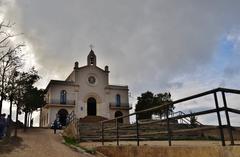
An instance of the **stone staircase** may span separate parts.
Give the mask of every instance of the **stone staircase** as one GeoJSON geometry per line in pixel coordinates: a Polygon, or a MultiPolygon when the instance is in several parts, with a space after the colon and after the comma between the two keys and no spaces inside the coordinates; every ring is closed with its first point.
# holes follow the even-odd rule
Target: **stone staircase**
{"type": "Polygon", "coordinates": [[[98,123],[104,120],[107,120],[107,118],[100,116],[87,116],[83,118],[80,118],[79,121],[81,123],[98,123]]]}
{"type": "MultiPolygon", "coordinates": [[[[80,141],[100,141],[102,137],[101,125],[100,121],[106,119],[102,117],[89,117],[89,116],[79,120],[78,129],[79,127],[79,137],[80,141]]],[[[165,139],[167,136],[167,128],[166,123],[160,123],[158,124],[154,123],[149,125],[143,124],[145,123],[140,123],[139,126],[139,131],[140,137],[142,140],[149,139],[153,140],[156,139],[165,139]],[[156,135],[154,135],[148,134],[151,132],[156,132],[156,135]]],[[[121,141],[122,140],[135,140],[136,138],[136,125],[134,124],[119,124],[119,128],[118,133],[121,141]]],[[[105,124],[104,125],[104,139],[107,141],[111,141],[116,139],[117,129],[116,131],[115,123],[107,123],[105,124]]],[[[181,124],[171,123],[170,125],[171,129],[176,130],[189,129],[190,126],[187,124],[181,124]]],[[[199,132],[193,132],[192,131],[191,136],[199,136],[199,132]]],[[[185,134],[182,132],[181,134],[186,136],[186,135],[190,133],[185,134]]]]}
{"type": "Polygon", "coordinates": [[[79,137],[80,141],[99,141],[101,137],[101,133],[100,132],[101,128],[101,124],[100,122],[104,120],[107,120],[107,118],[99,116],[86,116],[86,117],[79,119],[78,123],[79,137]]]}
{"type": "MultiPolygon", "coordinates": [[[[76,137],[78,137],[80,141],[101,141],[102,137],[102,127],[100,122],[107,119],[99,116],[88,116],[81,119],[71,118],[76,120],[70,121],[73,127],[75,126],[73,130],[77,130],[75,132],[76,137]]],[[[215,126],[197,125],[197,127],[193,127],[189,124],[177,123],[174,121],[170,121],[170,127],[173,132],[173,139],[199,139],[203,137],[210,137],[219,138],[219,129],[215,126]]],[[[167,129],[167,125],[166,121],[156,122],[156,120],[140,120],[139,123],[139,130],[140,140],[167,140],[168,134],[167,129]]],[[[119,123],[119,127],[118,134],[120,140],[136,140],[136,124],[123,124],[119,123]]],[[[114,122],[110,123],[104,123],[104,141],[115,141],[117,133],[116,127],[114,122]]],[[[240,128],[233,128],[234,138],[240,140],[240,128]]],[[[224,130],[225,134],[228,135],[228,131],[226,127],[224,130]]],[[[227,135],[225,139],[230,139],[227,135]]]]}

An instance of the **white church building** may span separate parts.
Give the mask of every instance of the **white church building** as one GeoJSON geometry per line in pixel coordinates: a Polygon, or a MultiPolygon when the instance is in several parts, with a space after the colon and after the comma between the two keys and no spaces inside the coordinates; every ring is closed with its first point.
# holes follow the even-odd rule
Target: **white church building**
{"type": "MultiPolygon", "coordinates": [[[[76,62],[73,70],[68,77],[64,80],[51,80],[46,88],[46,94],[45,98],[46,104],[41,108],[40,117],[40,127],[49,127],[54,120],[58,118],[62,125],[66,125],[66,116],[72,112],[80,119],[88,116],[96,116],[108,119],[111,119],[119,116],[128,115],[131,108],[129,104],[128,91],[128,86],[110,85],[109,82],[109,69],[107,65],[103,70],[97,66],[97,59],[95,54],[92,49],[87,57],[87,65],[80,67],[78,62],[76,62]]],[[[124,123],[129,123],[129,119],[124,118],[122,121],[124,123]]]]}

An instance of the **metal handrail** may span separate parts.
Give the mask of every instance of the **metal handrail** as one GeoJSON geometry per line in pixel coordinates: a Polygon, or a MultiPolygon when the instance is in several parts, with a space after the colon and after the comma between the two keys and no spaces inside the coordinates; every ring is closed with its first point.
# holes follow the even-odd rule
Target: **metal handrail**
{"type": "Polygon", "coordinates": [[[73,110],[71,113],[67,115],[67,125],[71,123],[75,120],[76,116],[73,110]]]}
{"type": "Polygon", "coordinates": [[[191,96],[176,100],[177,101],[173,101],[169,103],[163,104],[165,105],[158,106],[151,108],[135,112],[124,116],[120,116],[109,120],[105,120],[101,121],[101,122],[105,123],[109,121],[114,121],[112,120],[123,118],[130,117],[130,116],[146,112],[154,110],[159,109],[165,108],[175,104],[179,103],[193,99],[205,96],[211,94],[215,93],[216,92],[222,92],[229,93],[240,94],[240,90],[233,89],[221,88],[217,88],[212,90],[211,90],[197,94],[191,96]]]}
{"type": "MultiPolygon", "coordinates": [[[[136,126],[137,138],[136,136],[137,141],[137,145],[139,145],[139,132],[138,115],[142,113],[152,111],[158,109],[164,109],[168,108],[169,111],[169,107],[175,104],[177,104],[201,97],[213,94],[214,96],[215,105],[215,109],[211,109],[203,111],[188,114],[171,117],[170,118],[167,111],[167,118],[164,120],[167,120],[167,128],[168,136],[169,146],[171,146],[171,140],[172,134],[171,136],[170,120],[173,119],[179,119],[188,117],[192,116],[205,115],[203,114],[217,113],[217,117],[219,125],[218,128],[219,128],[222,144],[224,147],[225,145],[225,140],[223,130],[222,120],[221,119],[220,112],[225,111],[225,113],[227,121],[227,127],[229,132],[229,136],[231,140],[231,144],[233,145],[234,144],[234,140],[232,134],[232,129],[228,112],[233,112],[239,114],[240,114],[240,111],[236,109],[228,108],[227,106],[227,102],[225,97],[225,93],[227,93],[240,94],[240,90],[235,89],[222,88],[218,88],[197,94],[173,101],[169,103],[167,103],[163,105],[151,108],[140,111],[135,112],[128,115],[117,117],[113,119],[101,121],[102,131],[102,143],[104,146],[104,123],[110,122],[111,121],[115,121],[116,123],[116,127],[118,133],[119,126],[118,128],[118,119],[120,119],[136,115],[136,126]],[[223,101],[224,107],[219,107],[218,102],[217,92],[221,92],[222,94],[223,101]]],[[[119,145],[119,136],[117,133],[117,145],[119,145]]]]}
{"type": "MultiPolygon", "coordinates": [[[[187,114],[182,111],[176,111],[178,112],[174,112],[173,115],[173,116],[177,114],[181,115],[185,115],[187,114]]],[[[189,125],[191,122],[189,119],[185,118],[181,120],[185,121],[186,120],[189,125]]],[[[199,125],[204,125],[198,121],[195,122],[199,125]]]]}

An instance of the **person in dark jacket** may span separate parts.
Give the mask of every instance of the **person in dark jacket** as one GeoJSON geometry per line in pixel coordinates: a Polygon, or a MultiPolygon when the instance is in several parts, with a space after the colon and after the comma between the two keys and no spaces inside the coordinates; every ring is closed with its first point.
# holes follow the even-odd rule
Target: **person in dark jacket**
{"type": "Polygon", "coordinates": [[[8,115],[6,121],[6,130],[5,128],[6,132],[6,136],[9,137],[11,136],[11,131],[12,127],[11,129],[12,125],[12,120],[10,116],[11,115],[8,115]]]}
{"type": "Polygon", "coordinates": [[[53,125],[54,127],[54,134],[56,134],[57,126],[58,128],[58,122],[56,118],[53,125]]]}
{"type": "Polygon", "coordinates": [[[0,139],[2,139],[4,137],[6,124],[6,119],[5,118],[6,114],[1,114],[0,117],[0,139]]]}

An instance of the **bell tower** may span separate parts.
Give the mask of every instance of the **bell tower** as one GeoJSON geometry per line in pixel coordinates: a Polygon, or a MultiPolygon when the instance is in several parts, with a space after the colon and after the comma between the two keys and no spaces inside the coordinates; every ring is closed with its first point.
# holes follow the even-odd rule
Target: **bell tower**
{"type": "Polygon", "coordinates": [[[91,50],[88,56],[87,57],[87,62],[88,66],[96,66],[96,54],[95,56],[93,49],[92,51],[92,47],[91,45],[91,50]]]}

